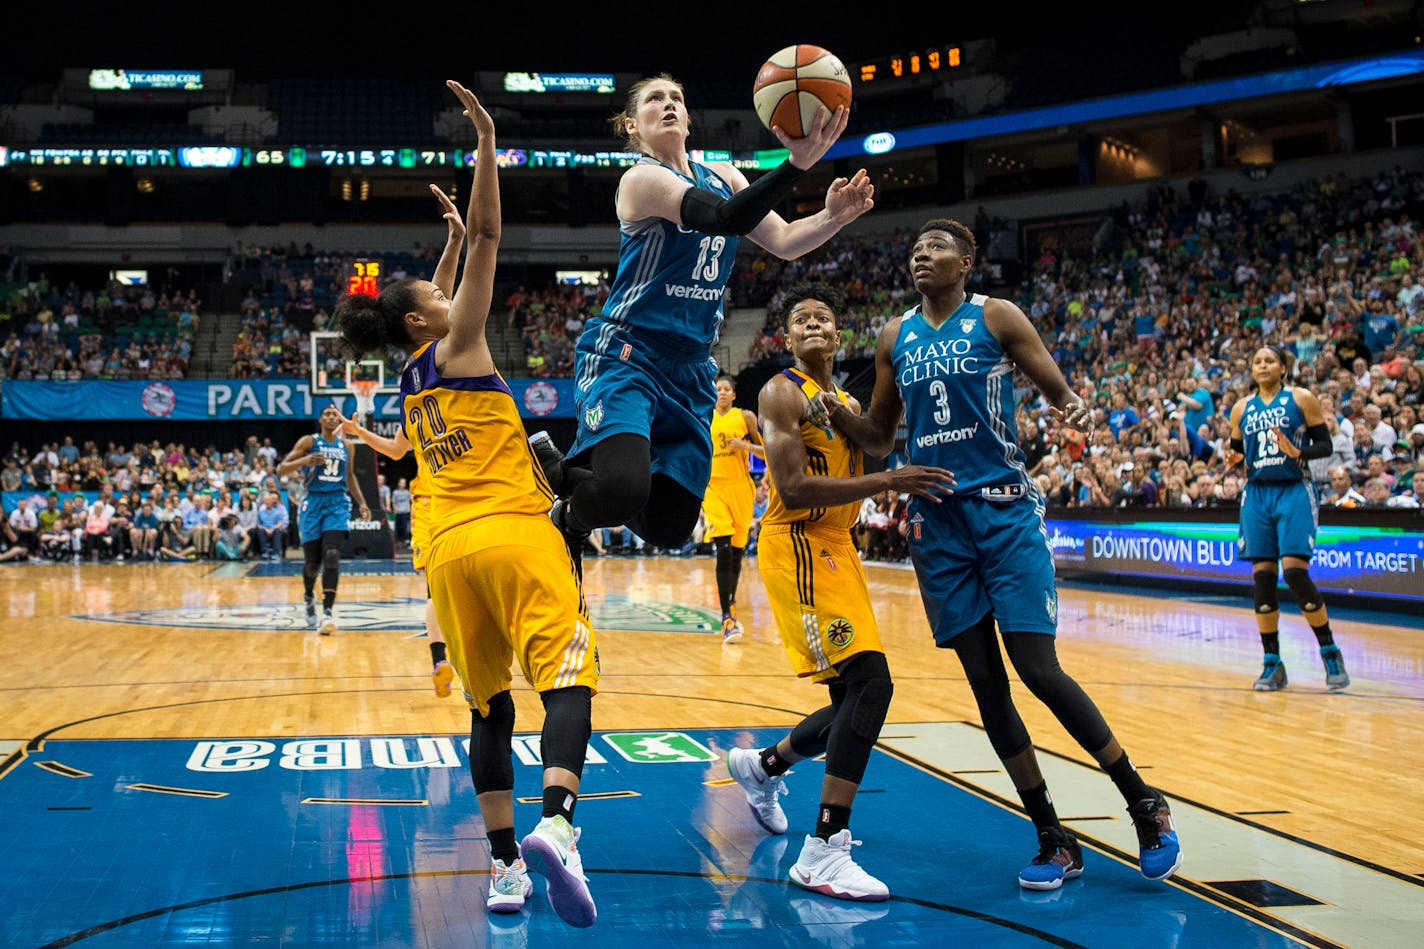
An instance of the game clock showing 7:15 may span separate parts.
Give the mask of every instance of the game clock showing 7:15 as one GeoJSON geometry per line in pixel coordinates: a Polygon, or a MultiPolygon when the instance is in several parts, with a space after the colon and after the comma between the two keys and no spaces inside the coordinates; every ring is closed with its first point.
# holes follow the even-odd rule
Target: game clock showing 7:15
{"type": "Polygon", "coordinates": [[[353,295],[379,296],[380,290],[378,283],[381,272],[381,265],[379,261],[362,259],[352,262],[352,271],[348,277],[348,294],[353,295]]]}

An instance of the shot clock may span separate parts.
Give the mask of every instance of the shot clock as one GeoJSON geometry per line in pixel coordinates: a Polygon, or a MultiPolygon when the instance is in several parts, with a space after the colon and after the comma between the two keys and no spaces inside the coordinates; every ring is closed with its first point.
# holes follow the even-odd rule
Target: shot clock
{"type": "Polygon", "coordinates": [[[347,290],[349,295],[363,295],[375,297],[380,294],[379,280],[382,271],[380,261],[365,259],[358,259],[351,264],[352,270],[347,279],[347,290]]]}

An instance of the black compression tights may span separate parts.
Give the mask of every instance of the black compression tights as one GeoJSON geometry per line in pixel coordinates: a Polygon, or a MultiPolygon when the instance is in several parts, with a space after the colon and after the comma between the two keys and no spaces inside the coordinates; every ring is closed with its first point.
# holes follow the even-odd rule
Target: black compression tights
{"type": "MultiPolygon", "coordinates": [[[[1055,637],[1049,634],[1004,632],[1004,646],[1019,677],[1034,695],[1046,705],[1074,739],[1088,752],[1097,753],[1113,739],[1112,733],[1096,706],[1074,679],[1063,671],[1056,656],[1055,637]]],[[[1032,744],[1027,731],[1013,703],[1008,676],[1001,654],[991,614],[957,636],[951,642],[964,668],[977,703],[984,726],[997,755],[1003,760],[1017,755],[1032,744]]]]}
{"type": "Polygon", "coordinates": [[[701,499],[667,476],[651,474],[651,449],[648,439],[634,434],[618,434],[605,439],[593,447],[584,461],[589,467],[568,466],[565,474],[572,482],[571,509],[579,526],[589,528],[626,525],[647,543],[656,547],[677,548],[685,544],[696,524],[701,507],[701,499]]]}

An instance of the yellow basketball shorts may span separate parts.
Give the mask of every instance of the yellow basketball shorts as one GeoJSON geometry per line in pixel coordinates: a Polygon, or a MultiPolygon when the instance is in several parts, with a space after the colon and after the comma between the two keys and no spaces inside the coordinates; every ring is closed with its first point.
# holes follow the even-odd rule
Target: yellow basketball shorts
{"type": "Polygon", "coordinates": [[[490,698],[512,686],[511,664],[516,660],[526,680],[538,692],[581,685],[596,693],[599,673],[596,640],[564,540],[547,516],[502,515],[483,518],[444,532],[433,542],[426,568],[437,618],[446,640],[449,660],[464,684],[466,701],[483,715],[488,713],[490,698]]]}
{"type": "Polygon", "coordinates": [[[430,543],[430,498],[416,495],[412,498],[411,513],[411,531],[412,563],[415,570],[420,571],[424,570],[430,543]]]}
{"type": "Polygon", "coordinates": [[[740,481],[728,483],[714,482],[709,484],[703,499],[703,509],[706,522],[703,536],[707,539],[730,535],[732,545],[736,547],[746,547],[755,503],[755,484],[748,478],[740,481]]]}
{"type": "Polygon", "coordinates": [[[834,666],[861,652],[883,650],[861,561],[847,530],[822,529],[801,523],[764,525],[758,539],[758,566],[780,636],[796,674],[820,682],[836,676],[834,666]]]}

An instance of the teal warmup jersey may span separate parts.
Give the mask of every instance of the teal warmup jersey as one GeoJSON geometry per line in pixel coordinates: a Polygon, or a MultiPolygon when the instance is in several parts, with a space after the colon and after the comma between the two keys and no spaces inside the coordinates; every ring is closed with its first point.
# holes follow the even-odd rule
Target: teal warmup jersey
{"type": "Polygon", "coordinates": [[[917,307],[905,313],[892,354],[892,363],[906,415],[908,460],[912,463],[942,467],[955,472],[957,497],[979,494],[992,500],[1005,500],[1029,494],[1031,487],[1017,433],[1014,409],[1014,365],[985,324],[982,311],[988,297],[973,293],[937,330],[927,323],[917,307]]]}
{"type": "Polygon", "coordinates": [[[1296,402],[1291,388],[1282,388],[1269,402],[1263,401],[1258,393],[1250,398],[1240,420],[1243,437],[1245,461],[1250,481],[1300,481],[1305,479],[1305,470],[1298,460],[1284,455],[1272,438],[1270,429],[1276,429],[1299,448],[1306,427],[1304,416],[1296,402]]]}
{"type": "MultiPolygon", "coordinates": [[[[640,336],[647,336],[672,351],[683,349],[704,356],[720,337],[723,320],[723,292],[730,276],[739,240],[733,236],[710,235],[686,229],[659,217],[620,223],[620,260],[603,312],[602,320],[629,329],[640,336]]],[[[692,179],[646,156],[641,161],[661,165],[695,186],[711,191],[725,199],[733,197],[733,188],[707,166],[691,162],[692,179]]]]}

